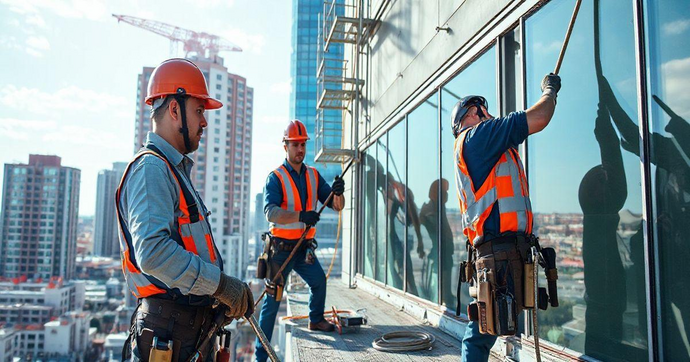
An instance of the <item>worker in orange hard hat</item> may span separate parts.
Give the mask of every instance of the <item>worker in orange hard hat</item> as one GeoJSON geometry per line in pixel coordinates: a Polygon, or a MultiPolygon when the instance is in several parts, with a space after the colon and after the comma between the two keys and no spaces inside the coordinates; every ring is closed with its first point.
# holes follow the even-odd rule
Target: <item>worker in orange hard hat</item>
{"type": "Polygon", "coordinates": [[[135,361],[146,361],[150,358],[187,361],[193,358],[202,361],[208,360],[213,350],[209,333],[234,319],[253,313],[253,298],[250,290],[244,282],[223,273],[223,262],[216,246],[208,219],[209,212],[193,186],[190,176],[193,161],[185,155],[197,149],[207,122],[204,115],[205,110],[220,108],[223,104],[209,96],[204,76],[195,64],[185,59],[169,59],[160,64],[153,72],[149,81],[146,101],[152,108],[153,132],[148,132],[145,144],[128,165],[116,194],[117,215],[120,228],[120,240],[122,267],[129,289],[140,301],[133,317],[129,335],[123,351],[135,361]],[[222,307],[214,309],[217,300],[222,307]]]}
{"type": "MultiPolygon", "coordinates": [[[[266,336],[270,340],[282,295],[282,283],[293,269],[303,278],[310,288],[308,329],[313,330],[332,331],[335,327],[324,319],[324,312],[326,292],[326,276],[314,252],[316,248],[316,224],[320,218],[317,208],[318,202],[324,203],[336,211],[342,210],[345,203],[343,195],[345,184],[342,178],[337,176],[330,187],[315,168],[308,166],[303,162],[306,152],[306,141],[310,139],[305,125],[298,120],[292,120],[284,131],[283,141],[286,157],[283,164],[269,174],[264,190],[265,200],[264,213],[270,225],[270,233],[264,249],[268,252],[267,291],[260,314],[259,323],[266,336]],[[276,277],[279,268],[287,260],[307,226],[311,227],[305,236],[305,240],[282,272],[282,277],[276,277]],[[332,191],[333,197],[328,201],[332,191]]],[[[267,360],[267,352],[257,338],[256,344],[255,360],[261,362],[267,360]]]]}

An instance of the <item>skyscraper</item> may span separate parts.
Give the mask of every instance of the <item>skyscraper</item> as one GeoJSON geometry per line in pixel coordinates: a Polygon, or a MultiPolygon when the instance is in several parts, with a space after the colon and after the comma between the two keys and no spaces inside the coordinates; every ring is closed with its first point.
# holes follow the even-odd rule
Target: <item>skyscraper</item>
{"type": "Polygon", "coordinates": [[[118,228],[114,205],[115,193],[127,164],[123,162],[114,162],[112,170],[101,170],[98,175],[94,235],[94,254],[101,256],[117,256],[119,253],[118,228]]]}
{"type": "Polygon", "coordinates": [[[57,156],[37,155],[29,155],[29,164],[4,164],[4,177],[2,211],[2,243],[0,243],[0,275],[9,278],[29,277],[48,278],[56,275],[71,280],[75,271],[76,245],[80,180],[80,169],[61,166],[61,158],[57,156]]]}
{"type": "MultiPolygon", "coordinates": [[[[339,165],[335,164],[314,163],[315,153],[315,143],[318,89],[316,76],[318,64],[317,56],[318,38],[320,24],[319,19],[322,15],[324,3],[322,0],[293,0],[293,7],[291,70],[292,85],[290,100],[290,119],[300,119],[305,125],[311,138],[308,144],[305,162],[310,165],[317,168],[326,181],[331,182],[340,171],[339,165]]],[[[342,60],[344,56],[343,44],[332,44],[327,54],[328,59],[342,60]]],[[[340,121],[342,113],[338,110],[325,110],[323,116],[336,121],[340,121]]],[[[340,7],[336,11],[341,12],[340,7]]]]}
{"type": "MultiPolygon", "coordinates": [[[[204,134],[198,150],[189,156],[194,160],[195,164],[192,170],[192,183],[203,199],[207,207],[211,212],[209,219],[216,242],[224,262],[225,273],[243,278],[248,261],[248,250],[247,243],[249,232],[248,227],[250,202],[249,189],[251,174],[251,153],[253,110],[253,88],[249,87],[245,78],[228,72],[221,57],[216,56],[212,59],[194,57],[190,58],[201,70],[205,76],[210,95],[224,103],[224,108],[206,112],[208,127],[204,134]]],[[[137,102],[137,113],[135,127],[134,152],[138,150],[145,141],[147,132],[152,130],[152,122],[150,118],[150,107],[145,104],[145,100],[148,81],[154,68],[144,67],[138,79],[137,102]]]]}
{"type": "MultiPolygon", "coordinates": [[[[298,119],[305,124],[311,139],[308,143],[304,162],[316,168],[326,181],[330,184],[335,176],[339,174],[341,169],[339,164],[315,163],[317,102],[318,88],[316,75],[320,60],[317,56],[319,28],[323,24],[318,21],[322,16],[324,4],[323,0],[293,0],[291,72],[292,85],[290,100],[290,118],[298,119]]],[[[337,236],[338,226],[338,217],[336,213],[327,208],[324,212],[318,225],[317,236],[320,248],[324,249],[333,245],[337,236]]],[[[336,61],[344,59],[343,44],[332,44],[324,57],[336,61]]],[[[342,117],[341,110],[333,109],[322,110],[321,117],[326,117],[330,122],[340,123],[342,117]]],[[[343,12],[343,8],[339,6],[334,10],[339,14],[343,12]]],[[[336,148],[340,148],[340,138],[337,143],[336,148]]],[[[341,5],[345,1],[336,1],[341,5]]]]}

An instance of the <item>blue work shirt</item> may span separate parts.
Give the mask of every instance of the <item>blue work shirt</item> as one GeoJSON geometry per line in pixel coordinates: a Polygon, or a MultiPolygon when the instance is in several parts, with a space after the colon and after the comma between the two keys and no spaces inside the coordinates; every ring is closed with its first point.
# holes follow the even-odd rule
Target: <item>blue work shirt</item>
{"type": "MultiPolygon", "coordinates": [[[[164,161],[153,155],[144,155],[132,164],[121,189],[120,207],[126,226],[132,237],[132,245],[135,258],[142,272],[158,279],[172,289],[177,288],[184,295],[192,294],[201,296],[212,295],[218,287],[221,272],[220,268],[203,260],[198,256],[186,250],[171,238],[173,230],[177,231],[176,222],[179,211],[179,188],[174,176],[164,161]]],[[[145,145],[151,144],[158,148],[182,176],[182,180],[193,193],[202,214],[206,216],[207,210],[198,194],[191,185],[190,176],[193,161],[179,152],[159,135],[148,132],[145,145]]],[[[216,255],[220,255],[216,249],[216,255]]]]}
{"type": "MultiPolygon", "coordinates": [[[[283,201],[283,194],[280,179],[273,171],[268,175],[264,189],[264,212],[267,220],[271,221],[269,217],[270,211],[275,207],[279,208],[283,201]]],[[[285,158],[283,165],[287,170],[293,181],[294,181],[301,199],[302,209],[306,211],[307,194],[306,165],[303,164],[299,173],[292,167],[285,158]]],[[[318,199],[323,205],[331,192],[331,187],[319,173],[318,176],[318,186],[317,193],[318,199]]]]}
{"type": "MultiPolygon", "coordinates": [[[[525,140],[529,134],[526,115],[524,111],[510,113],[505,117],[495,118],[481,122],[468,131],[464,141],[463,154],[470,177],[478,190],[486,179],[493,168],[499,160],[502,154],[510,148],[515,148],[525,140]]],[[[485,241],[500,236],[500,219],[498,207],[498,203],[495,203],[489,216],[484,225],[485,241]]]]}

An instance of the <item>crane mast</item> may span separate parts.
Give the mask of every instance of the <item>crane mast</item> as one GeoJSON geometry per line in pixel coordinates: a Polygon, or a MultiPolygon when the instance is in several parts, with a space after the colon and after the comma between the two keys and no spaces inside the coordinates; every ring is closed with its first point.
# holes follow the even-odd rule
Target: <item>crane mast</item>
{"type": "Polygon", "coordinates": [[[111,14],[118,20],[143,29],[167,38],[171,41],[171,51],[176,43],[182,43],[186,58],[190,53],[194,53],[198,56],[208,58],[213,58],[221,51],[242,52],[241,48],[228,40],[221,37],[203,32],[197,32],[154,20],[140,18],[132,16],[111,14]]]}

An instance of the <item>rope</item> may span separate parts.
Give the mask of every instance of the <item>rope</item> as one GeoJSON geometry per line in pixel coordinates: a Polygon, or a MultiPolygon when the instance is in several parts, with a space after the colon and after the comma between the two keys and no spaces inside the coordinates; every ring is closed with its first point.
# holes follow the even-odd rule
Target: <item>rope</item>
{"type": "Polygon", "coordinates": [[[430,350],[436,338],[431,334],[425,332],[395,331],[396,332],[387,333],[376,339],[372,342],[372,347],[377,350],[385,352],[403,352],[423,350],[430,350]]]}
{"type": "Polygon", "coordinates": [[[533,334],[535,346],[535,354],[537,362],[541,362],[540,350],[539,341],[538,318],[537,311],[539,308],[538,303],[539,297],[538,288],[539,290],[538,279],[538,270],[539,265],[537,261],[539,256],[536,247],[532,248],[534,266],[533,271],[534,286],[535,300],[534,306],[532,310],[533,334]]]}
{"type": "Polygon", "coordinates": [[[334,254],[333,254],[328,271],[326,275],[326,280],[328,280],[332,271],[337,254],[339,240],[341,235],[341,233],[342,209],[338,214],[338,222],[336,239],[335,246],[334,254]]]}

